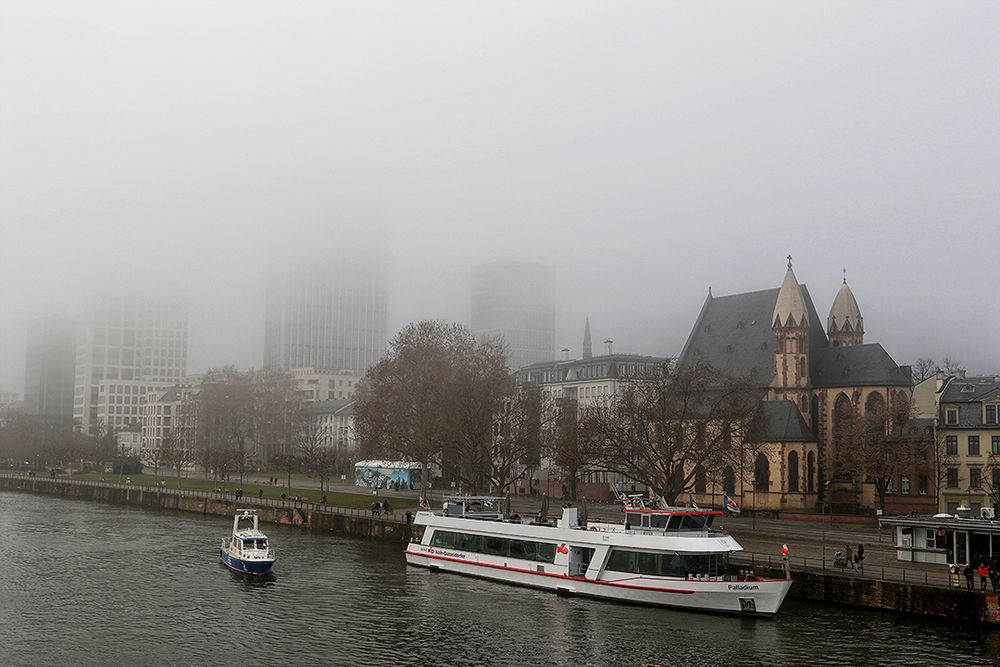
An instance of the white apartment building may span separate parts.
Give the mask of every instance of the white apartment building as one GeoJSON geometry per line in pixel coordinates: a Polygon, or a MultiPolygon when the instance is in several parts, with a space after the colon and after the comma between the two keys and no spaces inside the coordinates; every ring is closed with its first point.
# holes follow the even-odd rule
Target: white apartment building
{"type": "Polygon", "coordinates": [[[174,385],[169,387],[148,392],[144,401],[141,434],[141,456],[146,457],[150,451],[160,449],[165,438],[172,435],[176,445],[188,449],[194,447],[197,423],[197,406],[195,401],[198,391],[197,386],[187,385],[174,385]]]}
{"type": "MultiPolygon", "coordinates": [[[[100,297],[89,312],[80,318],[77,339],[73,408],[73,416],[83,432],[92,432],[99,421],[100,386],[103,381],[143,381],[173,383],[186,374],[188,325],[187,305],[175,298],[140,296],[125,294],[108,294],[100,297]]],[[[114,410],[104,415],[119,417],[133,416],[114,410]]],[[[106,407],[118,404],[106,402],[106,407]]]]}
{"type": "Polygon", "coordinates": [[[306,413],[312,416],[317,426],[322,429],[324,446],[352,452],[356,445],[354,425],[353,399],[331,399],[312,403],[306,407],[306,413]]]}
{"type": "Polygon", "coordinates": [[[126,428],[137,427],[141,424],[144,414],[144,408],[148,393],[169,387],[173,383],[142,380],[101,380],[97,386],[94,424],[104,424],[119,430],[126,428]]]}
{"type": "Polygon", "coordinates": [[[361,377],[350,370],[327,371],[310,367],[290,369],[289,373],[295,381],[295,394],[305,403],[333,400],[353,400],[354,394],[361,377]]]}

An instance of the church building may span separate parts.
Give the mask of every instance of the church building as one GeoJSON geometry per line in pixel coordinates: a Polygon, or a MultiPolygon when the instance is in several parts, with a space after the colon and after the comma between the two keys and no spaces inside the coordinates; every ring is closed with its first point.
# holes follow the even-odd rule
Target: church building
{"type": "Polygon", "coordinates": [[[898,365],[879,343],[864,343],[864,319],[846,276],[830,308],[825,330],[806,286],[796,280],[790,255],[780,288],[716,297],[709,293],[679,358],[680,365],[706,360],[717,369],[733,377],[748,379],[765,395],[761,411],[766,423],[760,438],[765,443],[739,471],[726,467],[719,479],[703,484],[694,497],[701,502],[718,506],[723,490],[737,500],[744,508],[819,511],[825,502],[834,510],[852,509],[871,503],[871,490],[861,493],[855,481],[837,479],[834,468],[838,425],[853,409],[862,412],[887,409],[895,399],[911,400],[912,384],[910,368],[898,365]]]}

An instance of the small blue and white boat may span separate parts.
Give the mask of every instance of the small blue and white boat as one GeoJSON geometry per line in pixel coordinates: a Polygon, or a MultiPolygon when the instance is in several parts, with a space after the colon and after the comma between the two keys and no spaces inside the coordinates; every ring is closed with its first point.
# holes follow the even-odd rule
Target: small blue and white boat
{"type": "Polygon", "coordinates": [[[258,517],[255,510],[239,509],[234,517],[232,536],[227,539],[223,539],[219,553],[220,561],[231,570],[239,573],[262,577],[269,573],[276,559],[267,536],[258,529],[258,517]],[[241,522],[253,524],[241,528],[241,522]]]}

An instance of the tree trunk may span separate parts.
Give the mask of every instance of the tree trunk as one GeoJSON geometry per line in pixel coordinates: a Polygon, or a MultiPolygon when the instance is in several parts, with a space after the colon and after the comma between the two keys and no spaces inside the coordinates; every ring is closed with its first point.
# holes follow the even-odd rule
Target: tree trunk
{"type": "Polygon", "coordinates": [[[430,502],[428,495],[428,476],[429,466],[426,460],[421,462],[422,477],[421,480],[421,496],[429,506],[430,502]]]}
{"type": "Polygon", "coordinates": [[[289,469],[290,470],[286,470],[287,478],[287,487],[289,495],[291,494],[291,470],[289,469]]]}

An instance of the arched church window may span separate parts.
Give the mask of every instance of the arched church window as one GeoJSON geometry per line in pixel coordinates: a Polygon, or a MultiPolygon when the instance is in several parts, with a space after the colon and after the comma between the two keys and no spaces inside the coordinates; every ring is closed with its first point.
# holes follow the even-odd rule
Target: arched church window
{"type": "Polygon", "coordinates": [[[770,467],[768,457],[763,452],[758,454],[755,466],[755,489],[758,491],[769,491],[769,485],[770,467]]]}
{"type": "Polygon", "coordinates": [[[799,460],[798,454],[795,450],[788,453],[787,469],[788,491],[793,492],[798,492],[799,488],[799,468],[798,470],[799,460]]]}

